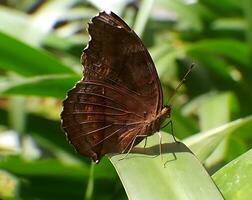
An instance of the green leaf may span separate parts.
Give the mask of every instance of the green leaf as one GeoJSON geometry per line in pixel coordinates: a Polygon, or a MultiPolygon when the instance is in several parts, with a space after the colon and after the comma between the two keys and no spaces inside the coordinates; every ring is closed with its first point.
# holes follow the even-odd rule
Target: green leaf
{"type": "Polygon", "coordinates": [[[222,93],[214,95],[206,95],[208,96],[207,101],[204,101],[200,104],[198,104],[199,110],[199,114],[200,126],[202,131],[208,130],[211,128],[217,127],[230,121],[232,116],[232,108],[235,96],[233,94],[229,92],[225,92],[227,93],[222,93]],[[220,116],[219,112],[220,113],[222,114],[220,116]],[[218,112],[215,111],[218,110],[218,112]]]}
{"type": "Polygon", "coordinates": [[[54,74],[62,74],[67,73],[74,74],[73,69],[61,63],[57,59],[42,51],[31,47],[5,34],[0,32],[0,69],[16,72],[18,74],[25,76],[43,75],[54,74]]]}
{"type": "MultiPolygon", "coordinates": [[[[172,110],[171,119],[173,122],[173,127],[175,134],[176,137],[180,139],[187,137],[193,134],[194,133],[199,132],[199,130],[195,122],[190,118],[189,118],[181,113],[181,111],[179,108],[173,107],[172,110]]],[[[169,133],[171,130],[169,126],[164,127],[164,131],[169,133]]]]}
{"type": "Polygon", "coordinates": [[[187,50],[189,54],[191,53],[198,52],[203,53],[201,52],[208,53],[209,53],[217,55],[219,54],[224,56],[244,65],[245,67],[248,66],[249,62],[249,48],[243,43],[237,40],[233,39],[226,39],[222,38],[224,39],[206,39],[196,42],[195,42],[189,46],[187,50]]]}
{"type": "Polygon", "coordinates": [[[214,30],[220,30],[237,31],[244,31],[246,26],[245,21],[241,18],[220,18],[216,20],[211,24],[211,28],[214,30]]]}
{"type": "MultiPolygon", "coordinates": [[[[20,178],[20,188],[19,192],[22,199],[33,199],[37,198],[44,199],[63,199],[82,199],[84,196],[84,190],[87,185],[89,174],[89,162],[87,163],[80,162],[79,164],[74,164],[66,162],[62,162],[54,159],[26,160],[22,159],[18,156],[10,156],[0,159],[0,168],[7,170],[20,178]],[[56,189],[60,187],[60,190],[56,189]]],[[[110,162],[106,159],[104,159],[100,164],[95,166],[95,171],[94,176],[95,182],[95,186],[93,197],[95,199],[116,199],[116,192],[120,192],[120,196],[122,196],[122,188],[118,180],[110,162]],[[106,192],[111,189],[110,193],[106,192]],[[104,186],[104,181],[107,184],[104,186]]],[[[0,185],[1,187],[1,172],[0,174],[0,185]]],[[[6,185],[6,182],[2,182],[6,185]]],[[[0,187],[0,192],[2,188],[0,187]]]]}
{"type": "Polygon", "coordinates": [[[159,139],[156,133],[155,135],[148,137],[148,146],[145,151],[141,146],[142,142],[138,147],[133,149],[131,153],[125,158],[125,154],[114,155],[110,155],[110,159],[116,170],[123,184],[129,199],[145,200],[162,199],[178,200],[178,199],[185,200],[191,199],[195,200],[199,199],[201,200],[224,199],[206,171],[198,160],[183,143],[173,143],[172,137],[167,134],[162,134],[164,141],[169,142],[168,144],[163,144],[162,146],[163,164],[159,155],[159,145],[158,143],[159,139]]]}
{"type": "Polygon", "coordinates": [[[224,195],[227,200],[229,199],[233,199],[246,200],[251,199],[252,193],[252,189],[251,191],[252,185],[252,149],[232,161],[225,166],[214,174],[213,178],[221,191],[224,195]]]}
{"type": "MultiPolygon", "coordinates": [[[[198,105],[199,109],[199,118],[202,132],[210,129],[211,128],[217,127],[221,125],[229,122],[232,118],[233,107],[235,107],[235,96],[230,92],[225,92],[227,93],[222,93],[214,95],[205,95],[208,96],[207,100],[198,105]],[[218,112],[215,111],[218,110],[218,112]]],[[[226,150],[227,142],[228,137],[225,137],[219,144],[216,148],[207,159],[205,162],[205,166],[208,168],[221,161],[222,161],[226,154],[226,150]]]]}
{"type": "Polygon", "coordinates": [[[8,157],[1,160],[0,163],[0,167],[14,174],[21,179],[20,183],[20,187],[19,194],[22,199],[56,199],[60,197],[60,199],[70,199],[71,197],[75,199],[80,199],[84,194],[82,189],[85,185],[85,180],[88,176],[88,166],[84,165],[73,165],[65,163],[62,163],[56,160],[48,159],[29,161],[21,159],[18,157],[8,157]],[[69,190],[69,185],[75,186],[69,190]],[[55,188],[61,188],[59,190],[55,188]]]}
{"type": "Polygon", "coordinates": [[[176,57],[179,53],[179,50],[172,48],[170,44],[165,43],[154,46],[150,51],[150,53],[154,61],[155,65],[157,69],[158,74],[163,83],[171,83],[172,81],[177,79],[177,70],[176,57]]]}
{"type": "Polygon", "coordinates": [[[24,79],[25,80],[11,82],[0,89],[0,94],[3,95],[30,95],[34,96],[53,97],[57,98],[62,99],[66,96],[67,91],[74,87],[75,83],[79,80],[80,80],[80,77],[75,75],[47,75],[43,76],[38,76],[30,78],[24,79]]]}
{"type": "Polygon", "coordinates": [[[194,135],[189,137],[182,141],[197,155],[197,157],[202,161],[203,161],[208,158],[208,157],[215,149],[220,143],[226,137],[238,128],[252,122],[252,116],[249,117],[243,118],[242,118],[213,129],[203,132],[194,135]]]}
{"type": "Polygon", "coordinates": [[[139,37],[142,37],[142,35],[144,31],[145,26],[150,14],[150,12],[154,2],[154,0],[143,0],[141,5],[140,7],[140,11],[138,13],[135,24],[134,23],[134,28],[133,28],[139,37]]]}
{"type": "Polygon", "coordinates": [[[74,179],[79,179],[80,176],[88,176],[89,174],[89,166],[87,166],[83,164],[68,164],[62,163],[59,161],[51,159],[37,160],[24,160],[17,156],[9,156],[4,159],[0,159],[0,168],[3,169],[7,170],[18,175],[43,176],[49,176],[60,177],[62,176],[74,179]],[[67,172],[71,171],[71,173],[67,172]]]}
{"type": "Polygon", "coordinates": [[[3,6],[0,6],[0,19],[1,17],[0,26],[0,32],[2,32],[22,41],[28,43],[32,45],[37,45],[37,38],[41,33],[40,31],[36,29],[31,27],[29,19],[29,15],[20,11],[3,6]]]}

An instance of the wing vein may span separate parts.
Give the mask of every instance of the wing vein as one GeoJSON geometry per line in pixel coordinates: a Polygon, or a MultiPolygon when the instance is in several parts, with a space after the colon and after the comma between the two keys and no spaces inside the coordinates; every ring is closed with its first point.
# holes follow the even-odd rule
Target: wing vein
{"type": "Polygon", "coordinates": [[[74,115],[83,114],[94,115],[98,115],[113,116],[123,116],[128,114],[132,114],[130,113],[117,113],[101,112],[97,112],[89,111],[85,112],[84,110],[84,112],[80,111],[74,111],[76,112],[68,113],[64,113],[67,115],[74,115]]]}
{"type": "Polygon", "coordinates": [[[94,96],[100,97],[111,101],[114,103],[115,103],[120,106],[124,108],[125,109],[126,108],[125,105],[123,105],[117,102],[111,98],[103,95],[102,94],[90,93],[86,93],[76,92],[79,94],[84,94],[94,96]]]}
{"type": "Polygon", "coordinates": [[[129,111],[123,109],[117,108],[113,106],[110,106],[102,104],[87,102],[69,102],[67,103],[76,104],[74,103],[79,104],[77,103],[91,105],[99,106],[105,108],[107,108],[123,112],[126,114],[126,113],[128,114],[132,114],[138,117],[143,118],[143,116],[137,114],[137,113],[129,111]]]}
{"type": "MultiPolygon", "coordinates": [[[[126,87],[118,82],[114,80],[109,78],[110,77],[106,77],[106,79],[116,84],[117,85],[121,88],[123,88],[127,90],[132,93],[137,94],[135,95],[141,96],[141,94],[128,88],[129,87],[126,87]]],[[[98,75],[102,76],[101,75],[101,74],[94,70],[90,67],[88,67],[88,70],[90,70],[98,75]]],[[[88,83],[90,84],[95,82],[88,80],[90,81],[83,80],[83,83],[88,83]]],[[[106,86],[107,88],[108,86],[106,84],[107,83],[102,82],[102,84],[105,84],[106,86]]],[[[103,85],[101,85],[103,86],[105,85],[103,85]]],[[[96,81],[97,83],[97,80],[96,81]]]]}
{"type": "Polygon", "coordinates": [[[79,132],[81,133],[77,136],[71,139],[74,140],[80,138],[80,137],[90,135],[90,134],[98,132],[102,130],[105,130],[110,127],[114,125],[113,124],[109,124],[109,125],[96,129],[83,134],[83,132],[79,132]]]}
{"type": "MultiPolygon", "coordinates": [[[[93,85],[105,87],[114,91],[116,91],[116,92],[125,94],[135,99],[136,101],[137,99],[131,94],[129,93],[133,93],[137,95],[141,95],[138,93],[137,93],[134,91],[128,88],[123,87],[119,89],[115,87],[111,87],[111,86],[104,82],[98,82],[98,80],[95,81],[95,82],[88,80],[90,81],[83,81],[79,83],[81,83],[93,85]],[[130,92],[126,92],[121,89],[124,88],[128,90],[130,92]]],[[[117,82],[116,84],[118,84],[117,82]]]]}
{"type": "MultiPolygon", "coordinates": [[[[98,142],[94,144],[90,147],[84,150],[85,151],[89,150],[93,148],[103,142],[111,137],[115,134],[122,130],[124,128],[128,126],[124,126],[116,130],[104,138],[98,142]]],[[[133,130],[138,127],[134,127],[134,128],[128,130],[131,131],[133,130]]],[[[82,142],[78,144],[79,145],[83,144],[82,143],[82,142]]]]}
{"type": "Polygon", "coordinates": [[[77,124],[74,124],[66,126],[62,126],[62,128],[66,128],[75,127],[78,125],[82,125],[94,123],[105,123],[105,122],[109,123],[113,123],[115,125],[122,125],[120,126],[127,125],[127,126],[134,125],[142,124],[145,122],[141,121],[138,122],[132,121],[127,120],[127,122],[117,122],[107,121],[101,120],[99,121],[89,121],[81,122],[77,124]]]}

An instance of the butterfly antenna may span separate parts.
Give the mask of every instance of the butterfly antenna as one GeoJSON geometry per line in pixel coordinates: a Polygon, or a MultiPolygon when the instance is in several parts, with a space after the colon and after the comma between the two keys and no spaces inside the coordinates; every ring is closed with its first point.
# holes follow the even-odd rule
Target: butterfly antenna
{"type": "Polygon", "coordinates": [[[187,76],[189,75],[193,68],[195,64],[193,63],[192,63],[189,68],[188,70],[180,82],[177,86],[172,94],[169,99],[170,105],[171,103],[174,98],[174,97],[179,89],[183,84],[186,80],[187,76]]]}

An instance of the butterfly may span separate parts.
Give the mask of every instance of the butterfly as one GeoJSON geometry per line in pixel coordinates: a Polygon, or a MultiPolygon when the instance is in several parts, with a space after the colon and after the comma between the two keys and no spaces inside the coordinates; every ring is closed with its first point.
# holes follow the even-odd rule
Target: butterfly
{"type": "Polygon", "coordinates": [[[150,55],[140,39],[136,34],[122,19],[112,12],[108,13],[104,12],[100,12],[97,16],[93,17],[88,27],[88,31],[91,37],[90,41],[81,56],[81,63],[84,68],[84,77],[68,93],[67,97],[63,102],[63,110],[61,114],[62,122],[62,126],[70,142],[79,153],[92,159],[97,164],[103,156],[108,153],[125,153],[145,138],[153,134],[159,130],[162,123],[165,119],[170,117],[171,107],[167,105],[163,105],[163,96],[160,82],[154,64],[150,55]]]}

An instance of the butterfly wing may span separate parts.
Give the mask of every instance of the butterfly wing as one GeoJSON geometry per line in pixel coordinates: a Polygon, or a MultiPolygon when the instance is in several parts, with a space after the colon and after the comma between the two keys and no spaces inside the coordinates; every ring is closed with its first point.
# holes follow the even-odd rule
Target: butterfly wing
{"type": "Polygon", "coordinates": [[[84,78],[68,93],[68,97],[63,104],[64,108],[62,114],[63,127],[69,140],[80,153],[91,158],[98,163],[101,156],[107,153],[114,152],[121,152],[128,148],[133,141],[136,135],[145,134],[144,127],[146,120],[154,118],[160,112],[162,105],[162,93],[157,73],[152,60],[148,52],[136,34],[128,27],[126,23],[113,13],[108,14],[104,12],[94,17],[89,25],[88,31],[91,37],[88,47],[84,51],[81,57],[81,62],[84,67],[84,78]]]}

